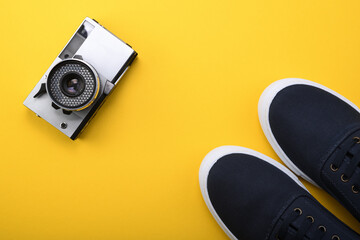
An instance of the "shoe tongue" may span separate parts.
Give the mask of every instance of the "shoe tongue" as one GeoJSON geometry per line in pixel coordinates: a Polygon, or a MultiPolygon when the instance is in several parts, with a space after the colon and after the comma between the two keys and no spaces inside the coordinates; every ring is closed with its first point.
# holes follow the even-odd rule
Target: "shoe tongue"
{"type": "MultiPolygon", "coordinates": [[[[309,195],[305,195],[298,198],[291,203],[282,215],[280,219],[281,222],[280,225],[283,224],[286,219],[290,217],[291,213],[292,215],[294,211],[300,211],[300,213],[298,217],[297,217],[292,221],[287,229],[287,235],[286,239],[294,239],[295,237],[303,226],[304,222],[308,216],[309,217],[318,216],[322,214],[322,209],[318,205],[315,199],[314,199],[309,195]]],[[[318,218],[319,224],[321,223],[318,218]]]]}
{"type": "Polygon", "coordinates": [[[346,157],[352,158],[357,155],[360,154],[360,129],[358,129],[347,134],[337,145],[330,157],[331,158],[333,159],[338,157],[340,157],[336,155],[339,154],[339,151],[346,151],[343,153],[347,155],[343,156],[344,157],[348,156],[346,157]]]}
{"type": "MultiPolygon", "coordinates": [[[[343,175],[344,175],[351,178],[355,173],[359,171],[360,157],[360,145],[359,138],[360,137],[356,136],[354,137],[350,137],[341,144],[341,145],[337,148],[342,150],[338,153],[339,154],[334,153],[337,167],[341,167],[343,164],[344,166],[342,169],[343,175]]],[[[359,185],[358,181],[355,181],[353,184],[359,185]]],[[[358,177],[355,179],[359,180],[360,178],[358,177]]]]}
{"type": "MultiPolygon", "coordinates": [[[[344,132],[338,135],[334,140],[333,148],[329,149],[329,153],[328,157],[324,156],[326,160],[326,166],[329,161],[332,162],[336,156],[337,152],[338,154],[339,149],[342,149],[354,141],[355,141],[354,138],[359,138],[360,140],[360,126],[358,125],[354,127],[347,129],[344,134],[344,132]]],[[[349,151],[350,149],[350,154],[354,155],[359,153],[360,151],[357,147],[353,148],[350,148],[346,150],[349,151]]]]}
{"type": "Polygon", "coordinates": [[[344,142],[353,141],[357,141],[354,139],[359,139],[360,142],[360,128],[359,126],[353,127],[355,128],[350,129],[340,136],[340,139],[337,140],[340,141],[339,145],[346,143],[344,142]]]}
{"type": "Polygon", "coordinates": [[[325,189],[329,194],[333,196],[353,214],[358,219],[360,219],[360,211],[358,207],[360,203],[360,199],[357,193],[357,184],[360,180],[360,169],[359,165],[360,149],[360,144],[354,143],[354,137],[360,137],[360,128],[354,129],[348,131],[335,142],[334,143],[333,148],[329,150],[328,156],[326,160],[322,162],[320,179],[321,177],[320,186],[325,189]],[[331,167],[335,165],[335,169],[331,167]]]}
{"type": "Polygon", "coordinates": [[[293,239],[288,237],[295,237],[297,233],[299,228],[300,228],[301,218],[298,218],[296,221],[291,224],[290,225],[288,229],[288,234],[287,238],[289,239],[293,239]]]}
{"type": "Polygon", "coordinates": [[[325,234],[324,239],[331,239],[331,236],[336,235],[334,234],[344,237],[343,239],[359,239],[359,235],[345,226],[342,222],[329,212],[316,200],[310,195],[306,195],[299,197],[291,203],[283,213],[278,223],[277,228],[275,228],[275,233],[287,217],[296,209],[301,209],[301,215],[294,220],[289,226],[288,231],[289,236],[285,239],[293,239],[296,235],[301,227],[303,227],[304,222],[313,218],[313,222],[306,232],[306,236],[305,239],[311,239],[316,233],[316,231],[319,231],[318,227],[322,226],[328,230],[325,234]]]}
{"type": "Polygon", "coordinates": [[[348,154],[350,157],[354,157],[358,155],[360,152],[360,144],[356,144],[350,148],[348,152],[348,154]]]}

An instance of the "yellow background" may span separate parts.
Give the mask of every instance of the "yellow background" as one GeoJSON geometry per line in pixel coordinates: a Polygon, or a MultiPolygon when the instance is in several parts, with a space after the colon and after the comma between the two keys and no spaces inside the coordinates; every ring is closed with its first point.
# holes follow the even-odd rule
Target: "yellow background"
{"type": "MultiPolygon", "coordinates": [[[[227,238],[210,214],[202,199],[198,182],[198,169],[203,158],[208,151],[220,145],[240,145],[259,151],[279,161],[263,134],[258,121],[257,104],[261,92],[273,81],[287,77],[298,77],[315,81],[333,89],[359,105],[360,69],[360,4],[358,0],[339,1],[329,0],[274,0],[220,1],[216,0],[148,1],[84,1],[0,1],[0,67],[1,71],[0,178],[0,240],[128,239],[223,239],[227,238]],[[116,35],[132,45],[139,55],[117,88],[78,140],[74,142],[22,105],[24,100],[86,16],[94,18],[116,35]]],[[[359,232],[360,224],[329,195],[305,182],[306,186],[319,201],[350,226],[359,232]]]]}

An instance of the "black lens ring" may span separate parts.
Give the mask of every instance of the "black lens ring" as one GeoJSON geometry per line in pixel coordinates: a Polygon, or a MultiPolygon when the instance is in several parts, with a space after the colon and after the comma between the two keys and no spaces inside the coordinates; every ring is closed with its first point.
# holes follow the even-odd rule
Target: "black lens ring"
{"type": "Polygon", "coordinates": [[[77,72],[71,71],[73,72],[68,72],[61,77],[60,82],[60,89],[63,94],[69,97],[76,97],[81,95],[85,89],[85,80],[82,75],[77,72]],[[69,79],[78,79],[81,86],[80,85],[80,90],[78,91],[74,94],[69,93],[65,88],[65,85],[69,79]],[[75,77],[72,77],[73,76],[75,77]]]}

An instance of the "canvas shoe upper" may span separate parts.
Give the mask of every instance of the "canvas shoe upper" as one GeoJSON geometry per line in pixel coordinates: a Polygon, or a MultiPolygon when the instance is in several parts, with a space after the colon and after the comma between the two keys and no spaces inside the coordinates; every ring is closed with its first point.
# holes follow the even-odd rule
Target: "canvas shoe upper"
{"type": "Polygon", "coordinates": [[[353,214],[360,221],[360,137],[360,116],[359,109],[347,99],[335,92],[317,83],[301,79],[284,79],[271,84],[263,93],[259,102],[259,117],[261,125],[266,136],[275,151],[286,165],[298,175],[322,188],[333,196],[353,214]]]}
{"type": "Polygon", "coordinates": [[[223,146],[213,150],[205,157],[201,165],[199,174],[200,186],[204,200],[215,219],[225,232],[231,239],[252,240],[352,240],[360,239],[359,235],[355,233],[322,206],[318,201],[313,198],[293,173],[279,163],[259,153],[246,148],[231,146],[223,146]]]}

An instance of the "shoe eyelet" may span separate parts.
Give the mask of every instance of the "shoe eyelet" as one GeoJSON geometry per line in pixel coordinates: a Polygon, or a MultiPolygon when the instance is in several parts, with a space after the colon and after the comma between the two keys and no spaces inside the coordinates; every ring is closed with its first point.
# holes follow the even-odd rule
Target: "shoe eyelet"
{"type": "Polygon", "coordinates": [[[354,185],[352,185],[352,192],[356,194],[360,193],[359,192],[359,188],[358,190],[357,187],[354,185]]]}
{"type": "Polygon", "coordinates": [[[355,140],[358,145],[360,142],[360,138],[358,137],[354,137],[353,140],[355,140]]]}
{"type": "Polygon", "coordinates": [[[339,168],[335,166],[332,164],[330,164],[330,169],[334,172],[336,172],[339,168]]]}
{"type": "Polygon", "coordinates": [[[305,217],[311,221],[311,223],[314,223],[315,219],[311,216],[310,216],[305,217]]]}
{"type": "Polygon", "coordinates": [[[302,211],[300,208],[296,208],[295,207],[294,212],[296,212],[300,215],[302,215],[303,212],[302,211]]]}
{"type": "Polygon", "coordinates": [[[333,235],[331,239],[334,240],[341,240],[339,236],[337,235],[333,235]]]}
{"type": "Polygon", "coordinates": [[[341,177],[341,181],[345,183],[349,181],[349,179],[344,175],[346,174],[342,174],[341,177]]]}
{"type": "Polygon", "coordinates": [[[320,231],[324,232],[328,231],[327,230],[325,226],[320,225],[318,228],[320,231]]]}

